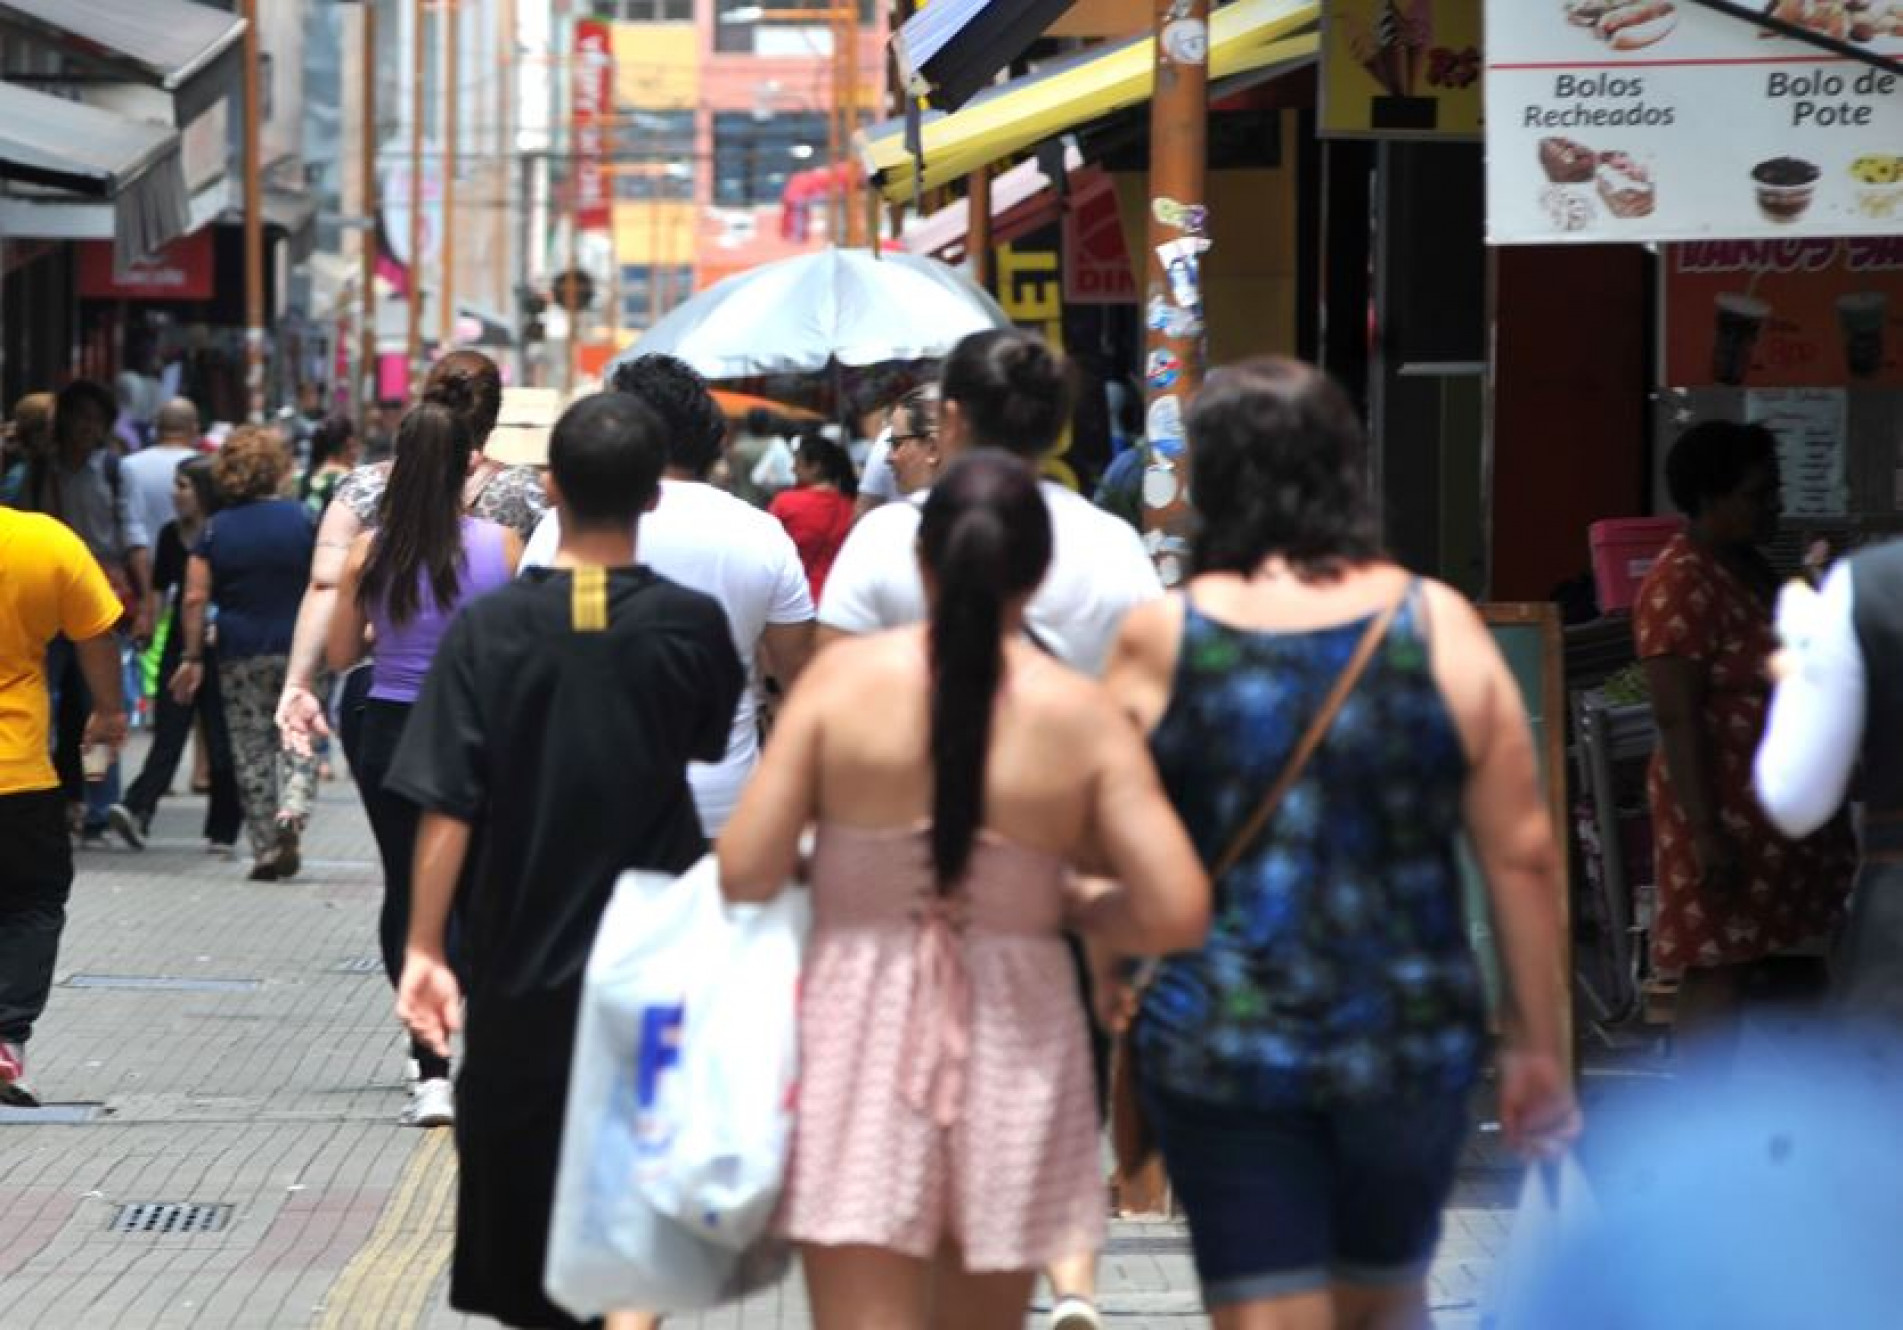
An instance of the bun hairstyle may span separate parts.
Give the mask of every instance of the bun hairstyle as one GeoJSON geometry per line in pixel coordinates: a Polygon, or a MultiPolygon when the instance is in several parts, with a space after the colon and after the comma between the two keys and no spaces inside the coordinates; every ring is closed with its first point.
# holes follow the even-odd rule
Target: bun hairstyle
{"type": "Polygon", "coordinates": [[[1196,571],[1252,574],[1270,556],[1282,556],[1302,579],[1325,579],[1381,555],[1375,512],[1367,490],[1364,460],[1367,440],[1356,412],[1343,391],[1326,374],[1302,362],[1282,357],[1261,357],[1215,371],[1194,401],[1187,419],[1193,495],[1199,521],[1191,552],[1196,571]]]}
{"type": "Polygon", "coordinates": [[[502,383],[500,372],[494,361],[478,351],[463,348],[448,354],[434,365],[425,381],[421,401],[450,409],[460,417],[470,437],[472,449],[479,451],[485,445],[497,422],[501,405],[502,383]]]}
{"type": "Polygon", "coordinates": [[[940,383],[941,398],[958,404],[971,429],[973,446],[999,448],[1035,463],[1054,446],[1070,418],[1073,393],[1069,366],[1040,337],[1023,331],[994,329],[966,336],[943,364],[940,383]]]}
{"type": "Polygon", "coordinates": [[[408,623],[421,608],[421,580],[427,576],[437,607],[449,608],[458,596],[463,555],[462,527],[462,489],[474,443],[463,416],[451,408],[428,399],[404,417],[396,437],[395,460],[380,506],[379,521],[359,582],[357,603],[367,616],[380,601],[393,623],[408,623]]]}
{"type": "Polygon", "coordinates": [[[995,700],[1003,669],[1003,620],[1006,603],[1033,590],[1043,578],[1053,552],[1050,519],[1034,473],[1024,461],[998,450],[982,450],[962,456],[933,487],[923,512],[919,537],[921,557],[936,586],[929,633],[932,676],[931,743],[934,783],[931,851],[939,892],[952,891],[966,871],[984,815],[984,785],[995,700]]]}

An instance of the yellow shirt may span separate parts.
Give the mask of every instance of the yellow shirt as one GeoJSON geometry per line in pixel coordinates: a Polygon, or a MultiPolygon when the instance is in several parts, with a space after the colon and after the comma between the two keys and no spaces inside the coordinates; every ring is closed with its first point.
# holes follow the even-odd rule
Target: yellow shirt
{"type": "Polygon", "coordinates": [[[49,756],[49,696],[44,671],[47,644],[59,634],[77,642],[107,632],[121,617],[123,607],[88,548],[70,529],[51,517],[0,508],[0,796],[52,788],[59,782],[49,756]]]}

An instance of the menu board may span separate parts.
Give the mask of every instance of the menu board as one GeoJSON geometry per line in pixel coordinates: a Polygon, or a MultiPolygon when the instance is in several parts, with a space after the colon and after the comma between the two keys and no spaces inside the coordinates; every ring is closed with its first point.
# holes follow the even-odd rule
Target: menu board
{"type": "Polygon", "coordinates": [[[1674,388],[1719,385],[1755,387],[1903,387],[1903,236],[1773,241],[1713,241],[1673,244],[1663,251],[1666,320],[1665,381],[1674,388]]]}
{"type": "Polygon", "coordinates": [[[1842,517],[1848,502],[1845,456],[1848,400],[1843,390],[1798,389],[1794,390],[1754,390],[1746,393],[1746,418],[1749,423],[1764,425],[1778,437],[1780,476],[1786,517],[1842,517]]]}
{"type": "MultiPolygon", "coordinates": [[[[1685,0],[1487,0],[1486,75],[1489,239],[1495,243],[1608,243],[1680,239],[1884,235],[1903,231],[1903,78],[1685,0]]],[[[1903,0],[1770,0],[1776,15],[1883,55],[1903,55],[1903,0]]]]}

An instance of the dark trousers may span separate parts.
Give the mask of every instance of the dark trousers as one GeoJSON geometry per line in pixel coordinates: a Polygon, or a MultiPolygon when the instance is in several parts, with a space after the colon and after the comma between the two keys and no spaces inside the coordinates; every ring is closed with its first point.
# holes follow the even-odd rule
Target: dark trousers
{"type": "Polygon", "coordinates": [[[204,656],[203,682],[192,704],[181,704],[172,697],[169,684],[182,652],[176,627],[168,636],[159,667],[152,742],[142,769],[124,797],[124,803],[141,821],[150,819],[174,778],[196,716],[202,718],[212,787],[202,834],[215,844],[234,844],[243,821],[214,654],[208,651],[204,656]]]}
{"type": "MultiPolygon", "coordinates": [[[[351,759],[358,789],[377,843],[384,876],[384,893],[379,924],[380,947],[386,975],[394,988],[400,979],[411,916],[413,859],[420,814],[418,806],[384,787],[411,706],[407,703],[366,698],[345,747],[356,749],[351,759]]],[[[413,1039],[412,1048],[422,1080],[448,1076],[448,1061],[413,1039]]],[[[449,943],[452,966],[458,962],[454,922],[452,917],[449,943]]]]}
{"type": "Polygon", "coordinates": [[[64,792],[57,789],[0,795],[0,894],[0,1039],[24,1044],[44,1009],[51,986],[73,873],[72,847],[66,825],[64,792]]]}
{"type": "Polygon", "coordinates": [[[81,754],[85,725],[92,709],[92,699],[73,642],[61,636],[49,643],[46,661],[46,682],[51,693],[55,768],[68,802],[85,804],[84,829],[89,834],[98,834],[106,828],[109,808],[119,799],[120,761],[114,754],[103,781],[85,781],[81,754]]]}

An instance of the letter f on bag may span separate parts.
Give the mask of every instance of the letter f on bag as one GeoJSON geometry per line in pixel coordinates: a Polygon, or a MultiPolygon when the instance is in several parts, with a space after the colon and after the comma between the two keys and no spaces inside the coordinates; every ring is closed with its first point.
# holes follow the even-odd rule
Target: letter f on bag
{"type": "Polygon", "coordinates": [[[637,1077],[637,1105],[643,1111],[656,1108],[658,1086],[662,1073],[679,1064],[681,1039],[685,1013],[684,1004],[646,1007],[642,1012],[637,1077]]]}

